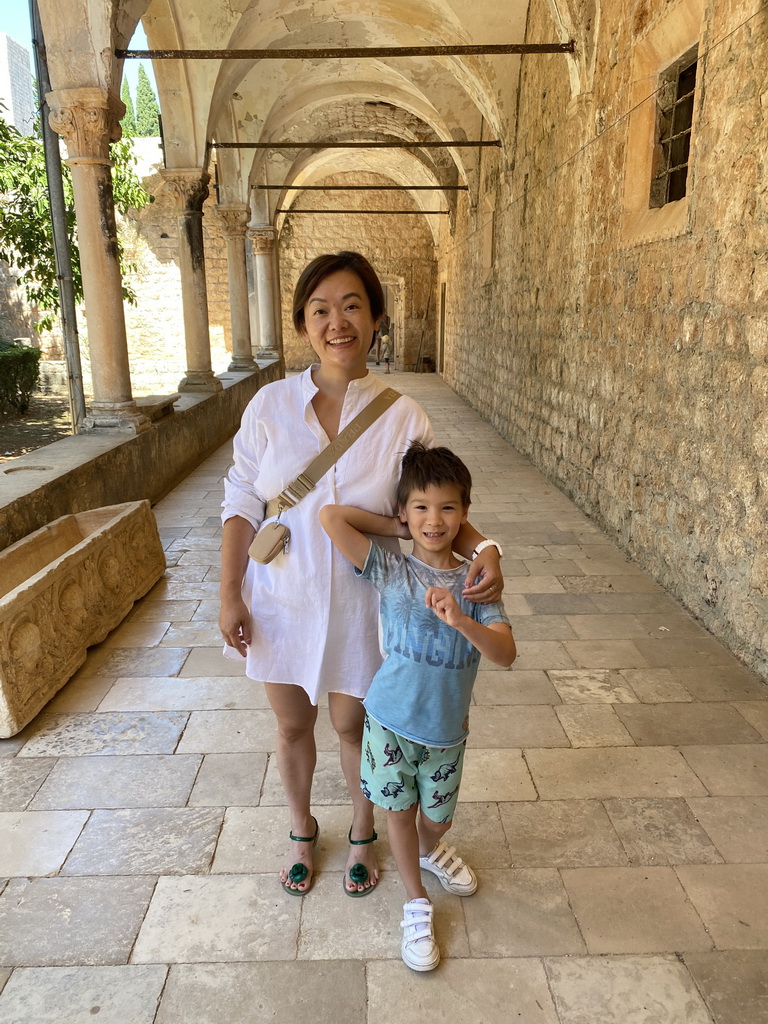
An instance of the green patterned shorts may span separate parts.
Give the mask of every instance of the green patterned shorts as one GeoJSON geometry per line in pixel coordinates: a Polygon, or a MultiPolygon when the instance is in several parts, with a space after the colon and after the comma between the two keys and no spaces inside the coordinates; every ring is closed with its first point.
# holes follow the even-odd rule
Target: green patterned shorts
{"type": "Polygon", "coordinates": [[[361,788],[366,797],[374,803],[388,810],[399,811],[408,809],[418,803],[426,816],[435,822],[446,823],[452,820],[455,811],[462,773],[466,741],[454,746],[443,748],[431,747],[416,743],[398,735],[366,714],[363,738],[361,768],[361,788]]]}

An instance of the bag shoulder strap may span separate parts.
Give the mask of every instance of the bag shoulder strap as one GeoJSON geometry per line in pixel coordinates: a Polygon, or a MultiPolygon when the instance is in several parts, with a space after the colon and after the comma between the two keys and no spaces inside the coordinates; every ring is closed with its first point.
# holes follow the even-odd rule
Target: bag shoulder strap
{"type": "Polygon", "coordinates": [[[265,509],[267,518],[277,514],[286,508],[292,507],[314,488],[320,479],[367,429],[402,395],[392,388],[387,388],[369,403],[337,436],[292,483],[287,486],[277,498],[269,500],[265,509]]]}

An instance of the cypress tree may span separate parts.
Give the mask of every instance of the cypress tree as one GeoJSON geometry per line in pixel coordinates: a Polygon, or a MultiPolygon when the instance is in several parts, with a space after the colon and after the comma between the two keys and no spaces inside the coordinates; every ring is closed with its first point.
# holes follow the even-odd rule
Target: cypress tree
{"type": "Polygon", "coordinates": [[[155,137],[160,135],[159,122],[159,107],[147,75],[142,64],[139,64],[137,89],[136,112],[136,136],[141,137],[155,137]]]}
{"type": "Polygon", "coordinates": [[[136,136],[136,122],[133,103],[127,79],[123,78],[121,90],[121,98],[126,108],[126,112],[120,123],[121,125],[124,137],[132,136],[136,136]]]}

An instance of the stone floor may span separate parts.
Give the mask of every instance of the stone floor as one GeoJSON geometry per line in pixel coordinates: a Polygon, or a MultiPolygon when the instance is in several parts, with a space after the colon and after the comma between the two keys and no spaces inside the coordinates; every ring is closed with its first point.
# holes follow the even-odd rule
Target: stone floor
{"type": "Polygon", "coordinates": [[[381,822],[382,881],[370,899],[350,901],[340,892],[349,813],[327,716],[321,719],[315,809],[321,825],[316,886],[304,900],[284,896],[275,876],[287,846],[288,823],[274,763],[274,724],[262,691],[223,659],[216,625],[220,494],[230,446],[209,459],[155,508],[169,563],[166,576],[107,640],[91,651],[84,667],[22,735],[0,742],[0,1020],[7,1024],[218,1024],[449,1021],[453,1024],[757,1024],[768,1019],[768,689],[614,547],[572,504],[433,375],[396,374],[389,380],[424,403],[442,440],[466,458],[475,478],[472,522],[505,545],[506,602],[520,653],[511,673],[483,664],[476,687],[464,786],[453,839],[481,878],[475,897],[449,897],[429,875],[444,961],[432,975],[413,974],[399,960],[401,892],[381,822]]]}

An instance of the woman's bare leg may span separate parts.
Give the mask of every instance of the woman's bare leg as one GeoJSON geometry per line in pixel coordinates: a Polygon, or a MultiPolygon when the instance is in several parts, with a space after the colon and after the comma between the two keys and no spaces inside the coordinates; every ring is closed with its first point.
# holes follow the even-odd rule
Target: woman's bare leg
{"type": "MultiPolygon", "coordinates": [[[[355,840],[370,839],[374,830],[373,806],[360,789],[360,768],[362,748],[364,709],[360,699],[339,693],[329,693],[329,708],[332,725],[339,736],[341,765],[353,806],[353,816],[351,838],[355,840]]],[[[351,847],[344,874],[355,864],[360,862],[367,868],[369,877],[365,884],[357,884],[347,881],[346,886],[351,891],[361,891],[375,885],[378,880],[378,866],[372,844],[351,847]]]]}
{"type": "MultiPolygon", "coordinates": [[[[312,705],[306,692],[297,685],[265,683],[265,690],[277,720],[278,729],[277,746],[277,763],[290,814],[291,831],[294,835],[310,837],[315,834],[316,825],[311,813],[311,790],[316,761],[314,730],[318,708],[312,705]]],[[[283,883],[287,881],[291,866],[296,863],[304,863],[309,873],[302,882],[291,884],[291,888],[302,892],[308,890],[313,869],[313,844],[291,841],[289,854],[280,871],[280,878],[283,883]]]]}

